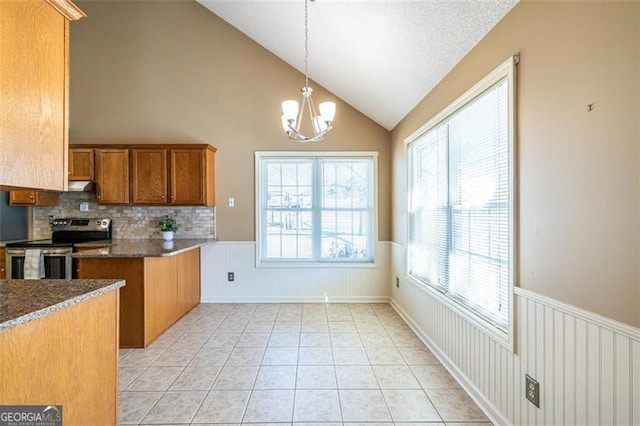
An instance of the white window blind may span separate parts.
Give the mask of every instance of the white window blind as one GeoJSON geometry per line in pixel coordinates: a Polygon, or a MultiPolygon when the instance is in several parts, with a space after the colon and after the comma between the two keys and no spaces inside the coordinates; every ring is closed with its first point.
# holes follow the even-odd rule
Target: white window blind
{"type": "Polygon", "coordinates": [[[259,262],[295,262],[300,263],[323,262],[373,263],[373,249],[375,210],[375,155],[317,155],[285,153],[257,153],[257,202],[259,262]]]}
{"type": "Polygon", "coordinates": [[[407,258],[409,275],[421,282],[438,290],[456,303],[504,332],[508,332],[510,327],[512,220],[512,146],[510,134],[509,87],[510,79],[506,75],[451,111],[409,143],[410,178],[408,254],[407,258]]]}

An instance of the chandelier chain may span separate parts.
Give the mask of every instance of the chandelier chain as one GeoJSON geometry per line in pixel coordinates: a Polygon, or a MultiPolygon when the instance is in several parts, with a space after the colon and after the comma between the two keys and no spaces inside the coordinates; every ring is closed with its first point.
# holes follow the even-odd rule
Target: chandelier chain
{"type": "Polygon", "coordinates": [[[287,100],[282,103],[282,112],[281,121],[284,131],[290,139],[300,142],[314,142],[322,140],[325,134],[331,130],[335,115],[335,102],[326,101],[319,104],[319,115],[311,96],[313,91],[309,84],[309,1],[315,0],[304,0],[304,67],[305,85],[301,90],[302,94],[302,98],[300,103],[294,100],[287,100]],[[303,117],[308,112],[313,132],[313,136],[308,137],[301,133],[300,128],[303,117]]]}
{"type": "Polygon", "coordinates": [[[305,73],[305,87],[309,87],[308,76],[308,58],[309,54],[308,43],[308,0],[305,0],[305,61],[304,65],[305,73]]]}

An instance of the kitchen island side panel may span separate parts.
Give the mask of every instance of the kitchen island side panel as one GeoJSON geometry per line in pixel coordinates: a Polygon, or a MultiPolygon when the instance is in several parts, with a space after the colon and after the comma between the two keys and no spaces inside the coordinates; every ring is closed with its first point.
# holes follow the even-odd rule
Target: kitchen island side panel
{"type": "Polygon", "coordinates": [[[116,289],[10,329],[0,332],[0,405],[62,405],[63,424],[117,424],[118,403],[118,331],[119,293],[116,289]]]}

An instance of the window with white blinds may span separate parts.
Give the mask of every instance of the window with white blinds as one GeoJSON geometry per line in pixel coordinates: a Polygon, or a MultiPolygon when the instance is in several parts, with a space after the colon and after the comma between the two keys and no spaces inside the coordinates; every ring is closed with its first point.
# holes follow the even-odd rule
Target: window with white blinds
{"type": "Polygon", "coordinates": [[[513,143],[513,111],[510,111],[513,93],[513,59],[502,66],[444,111],[408,141],[409,163],[409,225],[407,258],[409,275],[420,282],[438,290],[455,303],[506,335],[511,334],[511,299],[513,280],[513,202],[514,198],[513,143]]]}
{"type": "Polygon", "coordinates": [[[258,264],[267,266],[285,262],[298,264],[327,263],[350,263],[355,264],[374,263],[375,201],[375,175],[377,154],[373,153],[324,153],[320,155],[312,153],[290,153],[257,152],[256,157],[258,264]]]}

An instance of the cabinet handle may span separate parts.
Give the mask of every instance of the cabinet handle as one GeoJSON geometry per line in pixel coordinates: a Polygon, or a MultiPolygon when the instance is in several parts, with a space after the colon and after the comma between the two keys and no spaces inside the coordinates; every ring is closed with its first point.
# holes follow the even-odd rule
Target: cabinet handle
{"type": "Polygon", "coordinates": [[[33,199],[34,197],[33,193],[32,195],[31,193],[29,196],[30,199],[33,199]]]}

